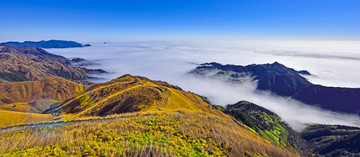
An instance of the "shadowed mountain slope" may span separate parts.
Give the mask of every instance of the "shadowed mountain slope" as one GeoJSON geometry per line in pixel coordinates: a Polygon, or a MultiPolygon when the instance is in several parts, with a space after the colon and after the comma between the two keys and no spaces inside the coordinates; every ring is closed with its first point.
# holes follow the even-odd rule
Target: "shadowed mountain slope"
{"type": "Polygon", "coordinates": [[[343,112],[360,114],[360,88],[349,88],[327,87],[319,85],[314,85],[301,75],[310,75],[310,73],[306,71],[297,71],[276,62],[272,64],[250,65],[246,66],[230,65],[223,65],[216,63],[208,63],[202,64],[192,71],[191,73],[204,76],[207,75],[212,75],[209,77],[221,77],[225,76],[229,77],[229,81],[236,81],[245,76],[249,76],[258,82],[257,88],[260,90],[267,90],[282,96],[288,96],[307,104],[316,106],[333,111],[339,112],[343,112]]]}

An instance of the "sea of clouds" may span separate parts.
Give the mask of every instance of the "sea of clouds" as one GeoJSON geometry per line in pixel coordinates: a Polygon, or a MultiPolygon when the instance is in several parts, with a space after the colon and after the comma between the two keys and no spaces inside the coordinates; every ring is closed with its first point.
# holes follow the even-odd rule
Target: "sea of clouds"
{"type": "Polygon", "coordinates": [[[254,40],[252,41],[210,41],[202,42],[198,41],[186,42],[157,41],[129,42],[92,43],[92,47],[61,49],[47,49],[47,51],[64,56],[68,58],[80,57],[92,62],[99,63],[88,68],[100,68],[110,72],[109,74],[95,75],[104,79],[91,80],[95,82],[102,82],[110,80],[125,74],[140,75],[156,80],[161,80],[178,86],[187,91],[191,91],[207,97],[211,100],[212,103],[222,105],[233,104],[241,100],[246,100],[266,108],[276,113],[285,121],[296,130],[301,130],[309,123],[332,124],[337,124],[353,126],[360,126],[360,119],[358,116],[325,111],[315,107],[304,104],[289,98],[276,96],[268,92],[256,91],[256,82],[249,79],[241,84],[234,84],[222,80],[203,77],[196,77],[187,73],[202,63],[211,62],[218,62],[224,64],[229,64],[242,65],[272,63],[276,61],[296,70],[307,70],[313,75],[308,77],[309,81],[315,84],[330,86],[355,88],[360,86],[360,47],[360,41],[266,41],[254,40]]]}

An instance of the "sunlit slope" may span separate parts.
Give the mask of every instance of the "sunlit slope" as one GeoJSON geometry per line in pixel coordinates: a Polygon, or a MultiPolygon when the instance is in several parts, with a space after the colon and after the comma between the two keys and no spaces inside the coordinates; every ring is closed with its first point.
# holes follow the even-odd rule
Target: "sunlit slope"
{"type": "Polygon", "coordinates": [[[3,83],[0,84],[0,105],[21,102],[28,102],[33,100],[46,99],[51,99],[59,101],[62,101],[71,97],[75,96],[75,90],[78,85],[78,83],[61,78],[47,78],[40,81],[27,81],[23,82],[3,83]]]}
{"type": "Polygon", "coordinates": [[[0,110],[2,113],[2,115],[12,115],[5,118],[7,119],[6,125],[1,125],[2,127],[10,125],[22,124],[20,122],[30,123],[31,122],[37,122],[35,121],[27,120],[31,115],[39,117],[47,117],[45,119],[50,119],[51,115],[33,114],[31,113],[41,113],[49,108],[53,104],[57,102],[61,102],[76,95],[75,90],[78,86],[78,83],[61,78],[47,78],[40,81],[11,82],[5,83],[0,83],[0,110]]]}
{"type": "Polygon", "coordinates": [[[208,113],[196,111],[182,111],[178,112],[170,111],[166,111],[156,112],[139,112],[116,115],[114,116],[129,117],[133,117],[128,119],[109,121],[97,123],[88,123],[48,129],[39,129],[24,131],[16,131],[0,133],[0,153],[8,153],[3,156],[36,156],[40,154],[47,156],[67,156],[71,155],[80,156],[235,156],[269,156],[284,157],[299,156],[284,149],[275,146],[245,128],[238,125],[235,121],[208,113]]]}
{"type": "Polygon", "coordinates": [[[76,91],[77,95],[63,103],[55,112],[59,112],[60,111],[66,114],[78,115],[79,116],[103,116],[107,115],[127,112],[148,111],[162,111],[183,110],[202,111],[210,113],[223,115],[222,113],[214,109],[200,98],[200,97],[192,93],[186,92],[177,87],[161,81],[153,81],[144,77],[125,75],[105,83],[97,84],[91,86],[86,90],[80,87],[76,91]]]}

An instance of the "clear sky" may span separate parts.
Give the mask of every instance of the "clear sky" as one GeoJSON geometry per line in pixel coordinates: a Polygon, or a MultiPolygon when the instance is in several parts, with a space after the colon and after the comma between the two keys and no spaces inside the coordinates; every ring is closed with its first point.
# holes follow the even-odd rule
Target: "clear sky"
{"type": "Polygon", "coordinates": [[[0,11],[0,41],[19,40],[61,39],[91,41],[103,40],[150,39],[211,38],[256,39],[319,39],[360,40],[360,0],[119,0],[115,1],[107,0],[86,1],[66,0],[1,0],[0,11]]]}

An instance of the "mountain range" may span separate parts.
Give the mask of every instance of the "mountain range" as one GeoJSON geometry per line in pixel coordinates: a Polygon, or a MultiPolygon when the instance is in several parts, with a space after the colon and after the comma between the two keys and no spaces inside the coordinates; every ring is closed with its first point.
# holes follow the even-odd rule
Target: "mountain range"
{"type": "Polygon", "coordinates": [[[75,67],[70,65],[77,62],[69,60],[64,57],[46,52],[46,51],[40,48],[30,47],[0,46],[0,82],[30,81],[40,80],[47,77],[62,77],[74,80],[83,80],[89,77],[86,73],[93,73],[95,72],[106,73],[105,71],[98,69],[89,69],[82,67],[75,67]]]}
{"type": "Polygon", "coordinates": [[[270,64],[260,64],[258,65],[254,64],[245,66],[235,65],[222,65],[214,62],[212,63],[208,63],[202,64],[190,72],[193,74],[204,76],[217,77],[229,76],[229,81],[235,82],[246,76],[250,77],[258,83],[257,89],[261,90],[270,91],[278,95],[292,98],[307,104],[317,106],[332,111],[356,114],[360,115],[360,88],[351,88],[329,87],[313,84],[306,79],[303,75],[311,75],[307,70],[298,71],[287,67],[277,62],[270,64]]]}
{"type": "Polygon", "coordinates": [[[85,47],[92,46],[89,44],[82,44],[74,41],[56,40],[46,40],[48,41],[43,40],[41,41],[33,41],[15,42],[13,41],[0,43],[0,45],[4,45],[20,47],[30,47],[47,48],[68,48],[81,47],[85,47]]]}

